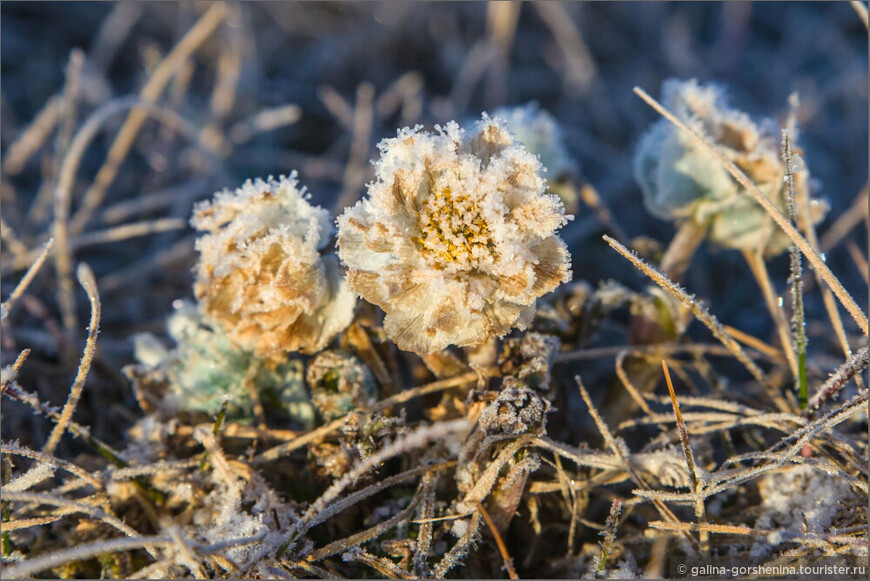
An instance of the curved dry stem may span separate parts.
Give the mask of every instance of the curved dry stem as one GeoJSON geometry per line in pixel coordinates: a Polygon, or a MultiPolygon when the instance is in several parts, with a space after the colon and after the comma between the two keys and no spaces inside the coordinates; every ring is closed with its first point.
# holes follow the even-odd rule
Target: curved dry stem
{"type": "Polygon", "coordinates": [[[93,272],[87,264],[81,263],[78,269],[78,275],[79,281],[87,293],[91,306],[91,316],[86,345],[77,373],[68,398],[59,419],[55,425],[43,450],[46,454],[52,454],[65,430],[79,401],[96,349],[96,340],[99,329],[101,306],[98,292],[93,272]]]}

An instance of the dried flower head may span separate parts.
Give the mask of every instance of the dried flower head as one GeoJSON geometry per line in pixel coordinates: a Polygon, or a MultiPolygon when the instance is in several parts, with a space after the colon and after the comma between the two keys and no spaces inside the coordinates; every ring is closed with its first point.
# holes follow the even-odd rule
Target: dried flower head
{"type": "MultiPolygon", "coordinates": [[[[645,204],[650,213],[662,219],[682,221],[689,220],[710,224],[709,239],[723,247],[754,250],[762,246],[768,256],[782,252],[789,244],[789,238],[772,223],[765,211],[730,175],[714,156],[693,143],[690,137],[665,120],[659,120],[641,140],[635,159],[635,176],[643,192],[645,204]]],[[[695,80],[683,81],[672,79],[663,84],[663,103],[682,121],[715,144],[721,153],[741,169],[758,187],[762,193],[777,204],[784,213],[787,209],[785,176],[786,168],[780,155],[778,130],[770,119],[756,124],[745,113],[729,108],[723,89],[715,85],[701,85],[695,80]]],[[[794,173],[797,203],[806,205],[814,224],[822,219],[827,208],[820,200],[809,200],[809,180],[806,170],[794,173]]]]}
{"type": "Polygon", "coordinates": [[[567,222],[559,198],[545,193],[541,162],[514,139],[503,123],[485,115],[469,135],[452,121],[432,135],[417,128],[400,130],[397,137],[380,142],[381,159],[376,163],[376,180],[368,186],[368,196],[339,217],[338,255],[348,268],[348,283],[354,291],[386,311],[385,331],[401,349],[424,353],[439,350],[451,344],[474,346],[493,336],[502,336],[514,327],[524,328],[533,315],[535,300],[570,279],[569,256],[565,244],[554,232],[567,222]]]}
{"type": "Polygon", "coordinates": [[[326,351],[321,353],[309,364],[306,376],[311,394],[312,402],[328,421],[344,415],[356,408],[367,404],[376,394],[374,381],[369,371],[355,356],[345,353],[333,351],[326,351]]]}
{"type": "Polygon", "coordinates": [[[486,435],[520,435],[526,433],[534,433],[541,434],[545,432],[546,416],[551,404],[534,391],[513,378],[506,378],[504,387],[499,393],[495,400],[488,404],[481,413],[479,420],[479,424],[486,435]]]}
{"type": "Polygon", "coordinates": [[[335,256],[321,254],[332,232],[328,211],[309,203],[304,189],[298,189],[295,171],[291,176],[275,179],[248,181],[234,192],[220,191],[213,200],[197,205],[192,222],[195,227],[208,233],[196,240],[201,255],[196,271],[195,294],[205,312],[219,323],[234,342],[261,357],[283,361],[291,351],[316,352],[324,348],[332,338],[347,327],[352,320],[355,299],[343,280],[335,256]]]}
{"type": "Polygon", "coordinates": [[[135,354],[142,366],[159,374],[173,396],[172,406],[176,408],[201,411],[214,415],[220,409],[223,398],[230,396],[228,416],[243,421],[253,419],[253,390],[266,407],[286,410],[292,418],[310,428],[314,422],[314,410],[305,389],[301,362],[295,360],[270,367],[249,352],[241,349],[228,339],[218,326],[189,302],[181,302],[167,321],[168,333],[178,346],[168,351],[150,333],[135,336],[135,354]]]}
{"type": "Polygon", "coordinates": [[[501,354],[499,354],[498,361],[502,374],[512,376],[525,382],[531,387],[546,391],[550,388],[551,368],[562,345],[557,337],[534,332],[527,332],[522,337],[505,339],[501,354]]]}

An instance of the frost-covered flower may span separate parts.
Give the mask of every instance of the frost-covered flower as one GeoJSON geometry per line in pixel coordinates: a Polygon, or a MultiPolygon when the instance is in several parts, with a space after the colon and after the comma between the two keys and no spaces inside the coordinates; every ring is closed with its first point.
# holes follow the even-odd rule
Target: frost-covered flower
{"type": "MultiPolygon", "coordinates": [[[[267,365],[248,351],[243,350],[229,340],[216,324],[198,310],[194,304],[186,301],[180,303],[167,322],[168,335],[177,343],[173,350],[165,349],[153,335],[143,334],[135,336],[135,354],[145,371],[156,372],[170,390],[172,408],[202,411],[212,415],[217,413],[225,397],[229,396],[228,416],[243,421],[253,419],[253,389],[266,407],[285,409],[292,418],[310,428],[314,423],[314,411],[305,388],[302,364],[295,360],[273,366],[267,365]]],[[[135,374],[146,378],[149,374],[135,374]]]]}
{"type": "Polygon", "coordinates": [[[298,188],[295,172],[286,178],[249,181],[233,192],[227,190],[217,193],[214,200],[201,203],[196,207],[192,223],[197,229],[208,232],[196,241],[201,255],[196,271],[195,294],[203,310],[221,325],[231,339],[241,347],[265,358],[282,362],[292,350],[313,353],[324,348],[332,338],[348,326],[353,316],[355,297],[343,281],[337,259],[331,254],[321,254],[332,233],[328,210],[309,204],[305,188],[298,188]]]}
{"type": "MultiPolygon", "coordinates": [[[[635,159],[635,176],[643,192],[645,205],[652,214],[662,219],[682,221],[693,220],[701,224],[710,223],[709,239],[723,247],[754,250],[763,246],[768,256],[782,252],[790,243],[788,237],[770,221],[764,209],[732,177],[716,158],[693,142],[691,137],[666,120],[659,120],[641,140],[635,159]]],[[[772,119],[757,124],[746,114],[729,107],[723,89],[716,85],[701,85],[695,80],[684,81],[673,79],[663,84],[663,103],[675,116],[715,144],[719,151],[742,170],[783,212],[787,212],[787,186],[784,181],[786,166],[780,155],[779,134],[772,119]]],[[[806,170],[794,173],[797,201],[808,198],[809,180],[806,170]]],[[[812,200],[809,205],[812,222],[820,222],[827,208],[819,200],[812,200]]]]}
{"type": "Polygon", "coordinates": [[[309,364],[306,376],[311,394],[311,401],[328,421],[344,415],[356,408],[368,404],[376,395],[374,380],[367,368],[353,355],[337,351],[325,351],[317,355],[309,364]]]}
{"type": "Polygon", "coordinates": [[[517,140],[524,144],[529,152],[538,156],[543,165],[547,170],[549,179],[560,179],[566,175],[577,171],[577,166],[569,154],[565,146],[561,129],[553,117],[546,111],[540,108],[535,102],[524,105],[510,108],[498,108],[493,113],[493,117],[505,121],[508,129],[512,132],[517,140]]]}
{"type": "Polygon", "coordinates": [[[467,133],[452,121],[432,135],[419,127],[400,129],[397,137],[380,142],[381,159],[376,163],[376,180],[368,186],[368,197],[347,210],[339,219],[338,254],[348,269],[348,283],[355,292],[385,310],[384,330],[401,349],[424,353],[439,350],[451,344],[474,346],[493,336],[502,336],[515,327],[524,328],[533,316],[536,299],[570,279],[570,257],[563,241],[554,232],[567,222],[560,199],[545,192],[541,162],[513,137],[503,122],[485,115],[473,132],[467,133]]]}
{"type": "Polygon", "coordinates": [[[505,120],[507,127],[519,142],[523,143],[529,152],[538,156],[543,166],[547,171],[547,188],[549,193],[556,194],[571,211],[576,210],[578,197],[570,178],[578,173],[577,165],[567,150],[560,127],[554,118],[546,111],[540,108],[537,103],[532,102],[522,106],[495,109],[493,117],[505,120]]]}
{"type": "Polygon", "coordinates": [[[506,378],[504,387],[498,394],[495,400],[491,402],[482,410],[479,420],[479,424],[486,435],[498,435],[502,434],[515,435],[531,432],[538,433],[545,433],[546,415],[550,410],[550,403],[533,390],[514,378],[506,378]]]}

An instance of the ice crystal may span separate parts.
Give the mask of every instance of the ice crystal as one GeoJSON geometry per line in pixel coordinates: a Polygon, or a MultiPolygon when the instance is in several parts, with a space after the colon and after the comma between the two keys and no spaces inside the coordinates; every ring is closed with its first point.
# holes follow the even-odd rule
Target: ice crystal
{"type": "MultiPolygon", "coordinates": [[[[694,143],[692,138],[664,119],[657,122],[641,140],[635,159],[635,176],[642,190],[646,207],[654,215],[662,219],[680,221],[693,220],[701,224],[710,223],[709,239],[723,247],[753,250],[763,247],[767,255],[775,255],[786,249],[790,242],[788,237],[771,223],[765,211],[730,175],[717,159],[694,143]]],[[[717,85],[701,85],[696,80],[682,81],[673,79],[665,82],[663,89],[664,104],[675,116],[713,143],[724,156],[738,166],[781,211],[786,212],[785,164],[780,156],[778,132],[772,119],[756,123],[747,114],[729,107],[724,91],[717,85]]],[[[798,201],[809,199],[809,178],[806,171],[794,174],[798,201]]],[[[828,208],[819,200],[808,200],[808,211],[813,222],[819,222],[828,208]]]]}
{"type": "Polygon", "coordinates": [[[541,162],[513,137],[503,123],[484,114],[474,131],[467,133],[452,121],[432,135],[418,127],[401,129],[397,137],[380,142],[381,157],[376,166],[376,179],[368,186],[368,197],[347,210],[339,219],[338,254],[348,269],[348,283],[355,292],[386,311],[385,331],[401,349],[424,353],[440,350],[451,344],[476,345],[493,336],[502,336],[515,327],[523,328],[532,318],[536,299],[570,279],[570,258],[564,243],[554,232],[568,221],[559,198],[545,192],[541,162]]]}
{"type": "Polygon", "coordinates": [[[294,174],[277,179],[247,181],[234,192],[220,191],[213,200],[197,205],[192,222],[197,229],[207,232],[196,243],[201,256],[196,269],[195,293],[203,310],[223,327],[229,337],[241,347],[263,357],[282,362],[292,350],[313,353],[322,349],[352,321],[355,298],[342,279],[337,259],[333,255],[322,253],[332,233],[328,212],[309,203],[304,188],[300,189],[294,174]]]}

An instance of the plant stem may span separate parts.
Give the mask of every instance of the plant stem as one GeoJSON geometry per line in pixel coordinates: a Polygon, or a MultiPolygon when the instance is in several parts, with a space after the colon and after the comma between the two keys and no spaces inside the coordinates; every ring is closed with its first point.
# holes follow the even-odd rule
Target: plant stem
{"type": "MultiPolygon", "coordinates": [[[[799,397],[799,405],[801,410],[807,409],[808,399],[808,386],[806,364],[806,344],[805,323],[803,299],[802,264],[801,255],[796,245],[792,243],[789,248],[791,269],[791,284],[793,315],[793,331],[798,363],[798,372],[797,385],[799,397]]],[[[794,171],[790,137],[788,130],[784,129],[782,133],[783,139],[783,157],[786,167],[787,193],[787,200],[789,219],[792,225],[797,225],[797,207],[794,180],[794,171]]]]}

